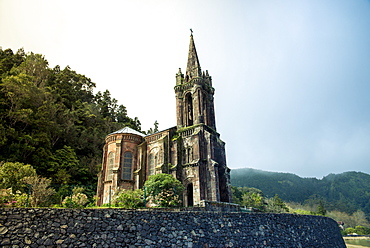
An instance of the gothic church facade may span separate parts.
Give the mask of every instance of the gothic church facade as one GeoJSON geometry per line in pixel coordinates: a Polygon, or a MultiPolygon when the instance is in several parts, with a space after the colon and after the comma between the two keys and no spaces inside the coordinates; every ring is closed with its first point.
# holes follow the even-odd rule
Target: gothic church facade
{"type": "Polygon", "coordinates": [[[103,151],[102,168],[98,176],[97,196],[99,205],[109,202],[115,191],[122,189],[141,189],[149,176],[160,173],[171,174],[183,183],[185,189],[183,193],[183,206],[197,206],[203,200],[223,202],[231,202],[230,169],[226,166],[225,143],[220,139],[220,135],[216,130],[214,103],[214,89],[212,85],[212,79],[207,72],[202,72],[194,43],[193,35],[191,35],[186,72],[185,75],[179,70],[176,76],[176,83],[175,87],[177,126],[150,135],[146,135],[127,127],[106,136],[103,151]]]}

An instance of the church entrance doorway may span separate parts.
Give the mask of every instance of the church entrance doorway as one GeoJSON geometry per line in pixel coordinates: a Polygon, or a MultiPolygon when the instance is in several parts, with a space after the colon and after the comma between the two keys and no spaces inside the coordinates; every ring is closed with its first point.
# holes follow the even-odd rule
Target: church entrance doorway
{"type": "Polygon", "coordinates": [[[191,183],[190,182],[187,186],[187,206],[190,207],[194,205],[193,196],[193,184],[191,183]]]}

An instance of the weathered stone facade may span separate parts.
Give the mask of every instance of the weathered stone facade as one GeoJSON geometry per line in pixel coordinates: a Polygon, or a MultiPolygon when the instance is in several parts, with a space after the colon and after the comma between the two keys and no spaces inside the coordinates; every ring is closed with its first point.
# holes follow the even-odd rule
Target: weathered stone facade
{"type": "Polygon", "coordinates": [[[176,76],[176,83],[175,87],[177,126],[147,136],[127,127],[110,134],[106,138],[102,167],[99,177],[97,193],[100,204],[109,203],[113,193],[120,189],[135,189],[142,188],[149,175],[161,173],[171,174],[182,182],[185,188],[183,195],[184,206],[198,206],[202,200],[226,202],[231,202],[230,171],[226,164],[225,145],[216,129],[214,103],[214,89],[212,85],[212,80],[207,71],[202,73],[194,42],[191,34],[187,66],[185,75],[179,70],[176,76]]]}

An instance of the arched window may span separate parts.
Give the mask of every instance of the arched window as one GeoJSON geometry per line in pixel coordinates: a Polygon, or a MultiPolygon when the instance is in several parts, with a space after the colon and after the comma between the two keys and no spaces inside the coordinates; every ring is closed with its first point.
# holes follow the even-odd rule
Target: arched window
{"type": "Polygon", "coordinates": [[[110,152],[108,156],[108,161],[106,171],[106,178],[107,182],[108,180],[112,180],[113,178],[113,168],[114,164],[115,156],[114,152],[110,152]]]}
{"type": "Polygon", "coordinates": [[[125,180],[131,180],[132,178],[132,168],[133,156],[131,152],[127,152],[125,153],[124,154],[124,158],[122,170],[122,179],[125,180]]]}
{"type": "Polygon", "coordinates": [[[188,126],[192,126],[193,124],[193,106],[192,97],[190,93],[189,92],[186,96],[185,100],[186,102],[186,125],[188,126]]]}
{"type": "Polygon", "coordinates": [[[156,174],[155,173],[155,165],[156,155],[154,153],[150,153],[149,156],[149,163],[148,172],[148,176],[156,174]]]}
{"type": "Polygon", "coordinates": [[[186,163],[190,163],[193,159],[193,156],[192,147],[188,147],[187,149],[186,147],[186,163]]]}

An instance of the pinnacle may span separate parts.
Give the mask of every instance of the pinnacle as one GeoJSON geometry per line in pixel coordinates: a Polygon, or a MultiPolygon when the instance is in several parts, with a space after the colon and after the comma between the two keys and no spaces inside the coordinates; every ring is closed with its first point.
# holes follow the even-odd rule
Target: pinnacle
{"type": "Polygon", "coordinates": [[[190,79],[196,77],[201,77],[201,69],[194,42],[193,36],[191,33],[190,40],[189,51],[188,56],[188,60],[187,65],[186,74],[190,79]]]}

